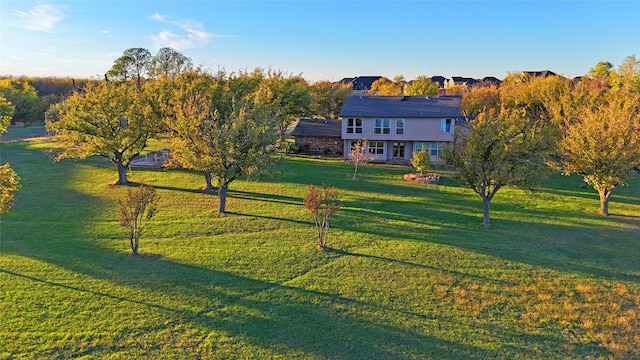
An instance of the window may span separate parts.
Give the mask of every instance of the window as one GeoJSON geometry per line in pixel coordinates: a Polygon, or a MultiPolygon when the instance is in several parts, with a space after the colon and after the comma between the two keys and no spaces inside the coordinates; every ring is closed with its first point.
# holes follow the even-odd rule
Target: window
{"type": "Polygon", "coordinates": [[[348,118],[347,121],[347,133],[362,133],[362,119],[358,118],[348,118]]]}
{"type": "Polygon", "coordinates": [[[424,149],[432,156],[439,156],[441,150],[440,145],[439,143],[431,142],[418,142],[414,143],[415,151],[419,151],[423,149],[424,149]]]}
{"type": "Polygon", "coordinates": [[[397,119],[396,122],[396,134],[404,134],[404,119],[397,119]]]}
{"type": "Polygon", "coordinates": [[[369,153],[372,154],[384,154],[384,142],[380,141],[371,141],[368,143],[369,147],[369,153]]]}
{"type": "Polygon", "coordinates": [[[374,122],[374,134],[390,134],[390,119],[375,119],[374,122]]]}
{"type": "Polygon", "coordinates": [[[453,119],[441,119],[441,132],[444,133],[453,133],[454,126],[453,119]]]}

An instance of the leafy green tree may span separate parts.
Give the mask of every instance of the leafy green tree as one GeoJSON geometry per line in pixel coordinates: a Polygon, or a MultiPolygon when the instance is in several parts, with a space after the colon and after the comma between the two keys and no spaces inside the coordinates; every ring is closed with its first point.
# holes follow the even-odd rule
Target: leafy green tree
{"type": "Polygon", "coordinates": [[[318,189],[311,185],[308,185],[308,191],[303,202],[306,208],[312,213],[317,233],[317,244],[316,249],[323,250],[327,248],[327,244],[326,243],[330,226],[329,221],[332,216],[340,209],[342,205],[339,200],[339,194],[337,189],[324,184],[322,190],[318,189]]]}
{"type": "Polygon", "coordinates": [[[611,85],[613,88],[620,89],[625,88],[631,91],[640,91],[640,61],[634,56],[628,56],[618,67],[617,72],[612,72],[610,76],[611,80],[611,85]]]}
{"type": "Polygon", "coordinates": [[[146,185],[142,185],[135,190],[127,189],[127,193],[125,198],[118,201],[118,209],[120,218],[119,223],[122,226],[128,228],[129,240],[133,255],[139,255],[139,242],[142,236],[142,232],[146,223],[156,214],[158,210],[157,206],[159,198],[156,193],[155,188],[146,185]]]}
{"type": "Polygon", "coordinates": [[[120,82],[126,82],[132,79],[136,79],[137,89],[141,92],[143,84],[143,79],[146,74],[151,63],[152,57],[151,53],[147,49],[141,48],[129,48],[123,52],[123,55],[116,59],[111,69],[107,71],[107,77],[109,80],[114,79],[120,82]]]}
{"type": "Polygon", "coordinates": [[[405,87],[404,94],[410,96],[421,96],[438,95],[439,90],[439,86],[435,83],[429,78],[423,75],[420,75],[409,84],[405,87]]]}
{"type": "Polygon", "coordinates": [[[369,93],[373,95],[382,96],[398,96],[403,94],[403,88],[406,83],[402,76],[396,76],[393,80],[383,77],[373,82],[370,89],[369,93]]]}
{"type": "MultiPolygon", "coordinates": [[[[20,187],[19,182],[20,178],[11,167],[8,163],[0,166],[0,215],[7,213],[11,211],[15,202],[15,193],[20,187]]],[[[12,117],[14,108],[0,93],[0,135],[6,132],[12,117]]]]}
{"type": "Polygon", "coordinates": [[[37,116],[38,96],[35,89],[27,81],[8,78],[0,79],[0,95],[10,102],[14,109],[13,115],[11,121],[12,125],[18,122],[30,123],[38,119],[34,118],[37,116]]]}
{"type": "Polygon", "coordinates": [[[490,109],[499,110],[501,103],[501,98],[499,89],[495,86],[472,86],[463,92],[461,101],[462,113],[468,117],[474,117],[483,111],[490,109]]]}
{"type": "Polygon", "coordinates": [[[640,92],[633,92],[626,89],[607,91],[603,93],[597,91],[598,96],[583,94],[594,90],[584,87],[577,87],[564,97],[563,120],[562,126],[564,135],[559,144],[560,168],[565,175],[576,173],[583,176],[585,182],[597,189],[600,199],[600,214],[605,216],[609,214],[609,200],[613,190],[624,183],[626,178],[632,176],[631,170],[640,166],[640,92]]]}
{"type": "Polygon", "coordinates": [[[533,119],[527,118],[525,110],[502,107],[499,111],[492,109],[480,113],[477,118],[469,123],[468,129],[458,132],[459,140],[455,145],[444,149],[441,156],[449,163],[456,167],[456,176],[483,199],[484,226],[490,226],[490,203],[497,192],[505,186],[515,186],[525,188],[533,188],[548,172],[546,161],[554,146],[553,139],[545,133],[545,128],[533,119]]]}
{"type": "Polygon", "coordinates": [[[0,93],[0,134],[6,132],[10,124],[11,119],[16,108],[0,93]]]}
{"type": "Polygon", "coordinates": [[[169,47],[165,47],[160,49],[156,55],[152,57],[149,64],[148,73],[150,77],[158,78],[164,76],[174,80],[178,75],[192,67],[192,62],[190,58],[175,50],[169,47]]]}
{"type": "Polygon", "coordinates": [[[46,123],[48,130],[55,134],[60,148],[55,159],[72,158],[84,158],[96,155],[104,157],[115,165],[118,173],[118,180],[115,184],[128,184],[126,171],[132,160],[136,158],[146,146],[148,140],[157,134],[160,122],[155,105],[155,99],[145,92],[140,92],[130,83],[116,84],[101,83],[97,85],[89,84],[83,92],[76,92],[49,112],[57,116],[50,116],[46,123]]]}
{"type": "Polygon", "coordinates": [[[326,119],[337,119],[344,103],[347,97],[353,93],[351,85],[342,83],[334,83],[327,81],[320,81],[311,85],[310,89],[312,101],[311,104],[311,112],[315,115],[317,115],[326,119]]]}
{"type": "Polygon", "coordinates": [[[300,76],[291,76],[279,71],[268,71],[265,77],[260,84],[259,90],[256,94],[256,101],[269,116],[276,121],[278,127],[280,144],[284,143],[287,127],[301,117],[310,114],[310,107],[312,99],[309,85],[305,79],[300,76]]]}
{"type": "Polygon", "coordinates": [[[414,152],[411,160],[410,161],[413,167],[421,174],[423,174],[423,171],[430,169],[430,155],[426,149],[422,149],[414,152]]]}
{"type": "Polygon", "coordinates": [[[167,125],[171,132],[173,153],[176,160],[186,168],[210,174],[214,186],[218,189],[219,205],[218,212],[224,214],[228,189],[231,183],[242,176],[250,177],[260,174],[274,159],[273,144],[277,137],[277,126],[271,119],[269,110],[262,109],[255,101],[256,81],[256,74],[231,74],[221,71],[214,75],[199,69],[183,73],[176,78],[174,95],[170,104],[172,114],[166,118],[167,125]]]}
{"type": "Polygon", "coordinates": [[[608,83],[611,75],[613,71],[613,64],[606,62],[602,61],[597,63],[594,67],[589,70],[588,76],[596,80],[606,83],[608,83]]]}

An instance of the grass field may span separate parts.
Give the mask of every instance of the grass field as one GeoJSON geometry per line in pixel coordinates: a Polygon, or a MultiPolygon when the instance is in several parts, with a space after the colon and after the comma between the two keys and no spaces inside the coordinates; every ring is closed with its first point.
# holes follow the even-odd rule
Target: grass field
{"type": "Polygon", "coordinates": [[[640,178],[612,194],[609,217],[598,216],[598,195],[577,177],[553,176],[535,193],[512,189],[500,190],[492,204],[492,227],[482,228],[481,198],[451,179],[451,174],[442,170],[439,185],[418,185],[401,180],[408,167],[372,165],[360,168],[358,181],[351,181],[352,167],[342,161],[290,158],[273,168],[273,175],[253,182],[237,181],[231,185],[226,214],[217,215],[217,196],[199,191],[205,178],[193,173],[155,169],[132,169],[129,180],[158,188],[161,210],[150,222],[140,244],[141,257],[130,256],[125,229],[118,226],[116,200],[123,196],[127,188],[111,186],[118,178],[114,167],[100,158],[54,163],[46,152],[53,144],[38,140],[1,144],[1,162],[10,162],[22,179],[14,213],[0,219],[0,359],[89,358],[337,359],[493,359],[640,358],[640,178]],[[302,204],[307,185],[328,183],[340,189],[344,206],[335,217],[328,239],[333,251],[317,252],[312,217],[302,204]]]}

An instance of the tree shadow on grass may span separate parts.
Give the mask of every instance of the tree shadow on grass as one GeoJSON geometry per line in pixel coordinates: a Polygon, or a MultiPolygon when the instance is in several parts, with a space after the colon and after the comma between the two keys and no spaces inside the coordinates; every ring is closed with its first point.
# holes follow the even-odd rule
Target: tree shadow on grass
{"type": "MultiPolygon", "coordinates": [[[[45,253],[41,259],[75,272],[127,287],[144,289],[144,293],[136,292],[120,295],[81,285],[72,285],[9,270],[0,269],[5,274],[69,291],[85,293],[90,296],[118,302],[165,314],[167,326],[176,323],[189,324],[203,334],[222,331],[237,339],[282,356],[292,355],[317,356],[325,358],[364,359],[457,358],[480,359],[536,355],[526,348],[519,348],[512,353],[486,349],[440,338],[382,320],[378,321],[365,314],[383,311],[389,313],[395,309],[381,309],[376,306],[336,295],[276,284],[180,263],[157,257],[141,258],[123,257],[121,253],[97,248],[96,252],[102,252],[103,265],[116,264],[120,266],[107,268],[96,264],[85,264],[72,257],[47,259],[45,253]],[[198,305],[175,302],[172,307],[148,294],[160,293],[164,296],[194,299],[198,305]],[[149,274],[162,274],[151,279],[149,274]]],[[[441,326],[456,327],[455,319],[439,315],[432,319],[425,319],[420,315],[403,312],[401,316],[412,317],[412,321],[441,321],[441,326]]],[[[561,346],[562,340],[530,335],[538,340],[561,346]]],[[[109,349],[94,348],[94,352],[107,354],[109,349]]]]}

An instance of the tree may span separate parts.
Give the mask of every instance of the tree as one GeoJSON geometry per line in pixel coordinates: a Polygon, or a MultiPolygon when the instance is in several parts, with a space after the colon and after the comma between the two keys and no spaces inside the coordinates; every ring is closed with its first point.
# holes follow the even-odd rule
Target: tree
{"type": "Polygon", "coordinates": [[[147,49],[141,48],[131,48],[124,51],[122,56],[115,60],[113,66],[107,73],[108,78],[114,78],[119,81],[126,82],[131,79],[135,79],[139,91],[142,91],[142,86],[143,76],[146,74],[152,59],[151,53],[147,49]]]}
{"type": "Polygon", "coordinates": [[[564,120],[563,124],[564,136],[559,143],[560,169],[566,175],[576,173],[583,176],[584,181],[598,191],[600,199],[600,214],[604,216],[609,215],[609,200],[613,190],[624,183],[624,179],[631,176],[631,170],[640,166],[640,93],[626,90],[610,90],[596,97],[582,94],[590,89],[576,87],[565,97],[564,120]],[[574,100],[583,99],[579,103],[574,100]]]}
{"type": "Polygon", "coordinates": [[[262,173],[274,159],[273,145],[277,137],[277,126],[268,115],[269,111],[261,108],[254,100],[255,92],[259,84],[256,80],[256,74],[219,72],[214,75],[200,69],[194,69],[186,72],[177,77],[175,83],[175,94],[170,103],[171,115],[166,118],[167,126],[170,130],[174,158],[186,168],[211,174],[212,181],[217,190],[219,199],[218,213],[224,213],[229,185],[241,176],[251,177],[262,173]]]}
{"type": "Polygon", "coordinates": [[[499,110],[501,102],[500,92],[497,87],[492,85],[493,86],[472,86],[463,92],[461,101],[462,113],[467,117],[474,117],[484,110],[489,109],[499,110]]]}
{"type": "Polygon", "coordinates": [[[268,71],[265,79],[261,82],[260,87],[256,95],[256,100],[259,104],[277,124],[279,133],[279,143],[283,145],[285,138],[285,134],[288,126],[294,122],[300,117],[310,114],[311,94],[309,86],[306,80],[299,75],[295,76],[289,75],[279,71],[268,71]]]}
{"type": "Polygon", "coordinates": [[[604,62],[602,61],[597,63],[595,67],[591,68],[588,73],[588,76],[596,80],[607,84],[609,83],[610,77],[613,71],[613,65],[609,62],[604,62]]]}
{"type": "Polygon", "coordinates": [[[156,135],[159,129],[159,117],[156,112],[154,100],[151,95],[137,91],[130,83],[114,84],[101,83],[97,85],[88,84],[84,91],[75,93],[63,102],[51,109],[50,113],[59,115],[49,117],[46,123],[47,129],[55,134],[60,147],[56,159],[71,158],[84,158],[96,155],[102,156],[114,164],[118,172],[117,185],[128,184],[126,171],[132,160],[136,158],[146,146],[149,139],[156,135]]]}
{"type": "Polygon", "coordinates": [[[333,187],[323,184],[322,190],[315,188],[311,185],[308,186],[308,191],[304,199],[304,206],[312,213],[317,233],[317,250],[325,250],[327,246],[326,242],[329,230],[329,219],[340,209],[342,205],[339,201],[338,196],[338,190],[333,187]]]}
{"type": "Polygon", "coordinates": [[[638,60],[633,56],[627,56],[616,72],[612,72],[610,76],[611,80],[611,86],[616,89],[620,89],[625,88],[631,91],[640,91],[640,60],[638,60]]]}
{"type": "Polygon", "coordinates": [[[168,47],[165,47],[160,49],[156,55],[150,60],[148,71],[149,76],[157,78],[163,76],[174,80],[178,75],[192,67],[192,62],[190,58],[173,49],[168,47]]]}
{"type": "Polygon", "coordinates": [[[365,138],[354,143],[350,152],[349,157],[349,161],[354,164],[354,172],[352,180],[357,180],[357,175],[358,167],[369,162],[373,160],[373,156],[368,153],[368,142],[365,138]]]}
{"type": "Polygon", "coordinates": [[[18,122],[31,123],[35,116],[37,116],[37,107],[39,102],[37,93],[34,87],[30,85],[26,80],[8,79],[0,79],[0,95],[10,103],[15,108],[11,119],[11,123],[14,124],[18,122]]]}
{"type": "Polygon", "coordinates": [[[127,189],[127,194],[124,200],[118,200],[118,209],[120,218],[119,223],[122,227],[127,227],[129,231],[129,240],[133,255],[139,255],[139,243],[144,226],[157,212],[157,204],[159,199],[154,188],[146,185],[142,185],[135,190],[127,189]]]}
{"type": "Polygon", "coordinates": [[[311,85],[310,89],[312,101],[311,104],[311,112],[315,115],[328,119],[338,119],[340,111],[347,97],[352,94],[353,90],[350,84],[340,83],[332,83],[328,81],[320,81],[311,85]]]}
{"type": "Polygon", "coordinates": [[[423,75],[419,76],[409,84],[405,88],[404,94],[410,96],[421,96],[438,95],[439,91],[439,86],[435,83],[429,78],[423,75]]]}
{"type": "Polygon", "coordinates": [[[422,149],[414,152],[411,160],[410,161],[414,168],[422,175],[425,170],[429,169],[430,165],[430,156],[426,149],[422,149]]]}
{"type": "MultiPolygon", "coordinates": [[[[20,188],[19,182],[20,178],[11,167],[8,163],[0,166],[0,215],[11,212],[15,201],[14,193],[20,188]]],[[[6,132],[12,117],[14,108],[0,93],[0,134],[6,132]]]]}
{"type": "Polygon", "coordinates": [[[371,86],[370,93],[375,95],[382,96],[395,96],[402,95],[404,86],[406,83],[401,75],[395,77],[393,81],[385,77],[383,77],[373,82],[371,86]]]}
{"type": "Polygon", "coordinates": [[[460,141],[453,146],[445,148],[442,153],[443,159],[456,167],[456,177],[461,180],[482,198],[483,202],[484,218],[483,222],[484,226],[490,226],[490,202],[500,189],[508,185],[526,188],[533,188],[547,173],[546,158],[550,153],[553,146],[553,139],[546,133],[546,128],[533,119],[526,118],[526,112],[522,109],[510,109],[503,107],[499,111],[491,110],[481,112],[476,119],[469,123],[469,128],[458,132],[460,141]]]}

